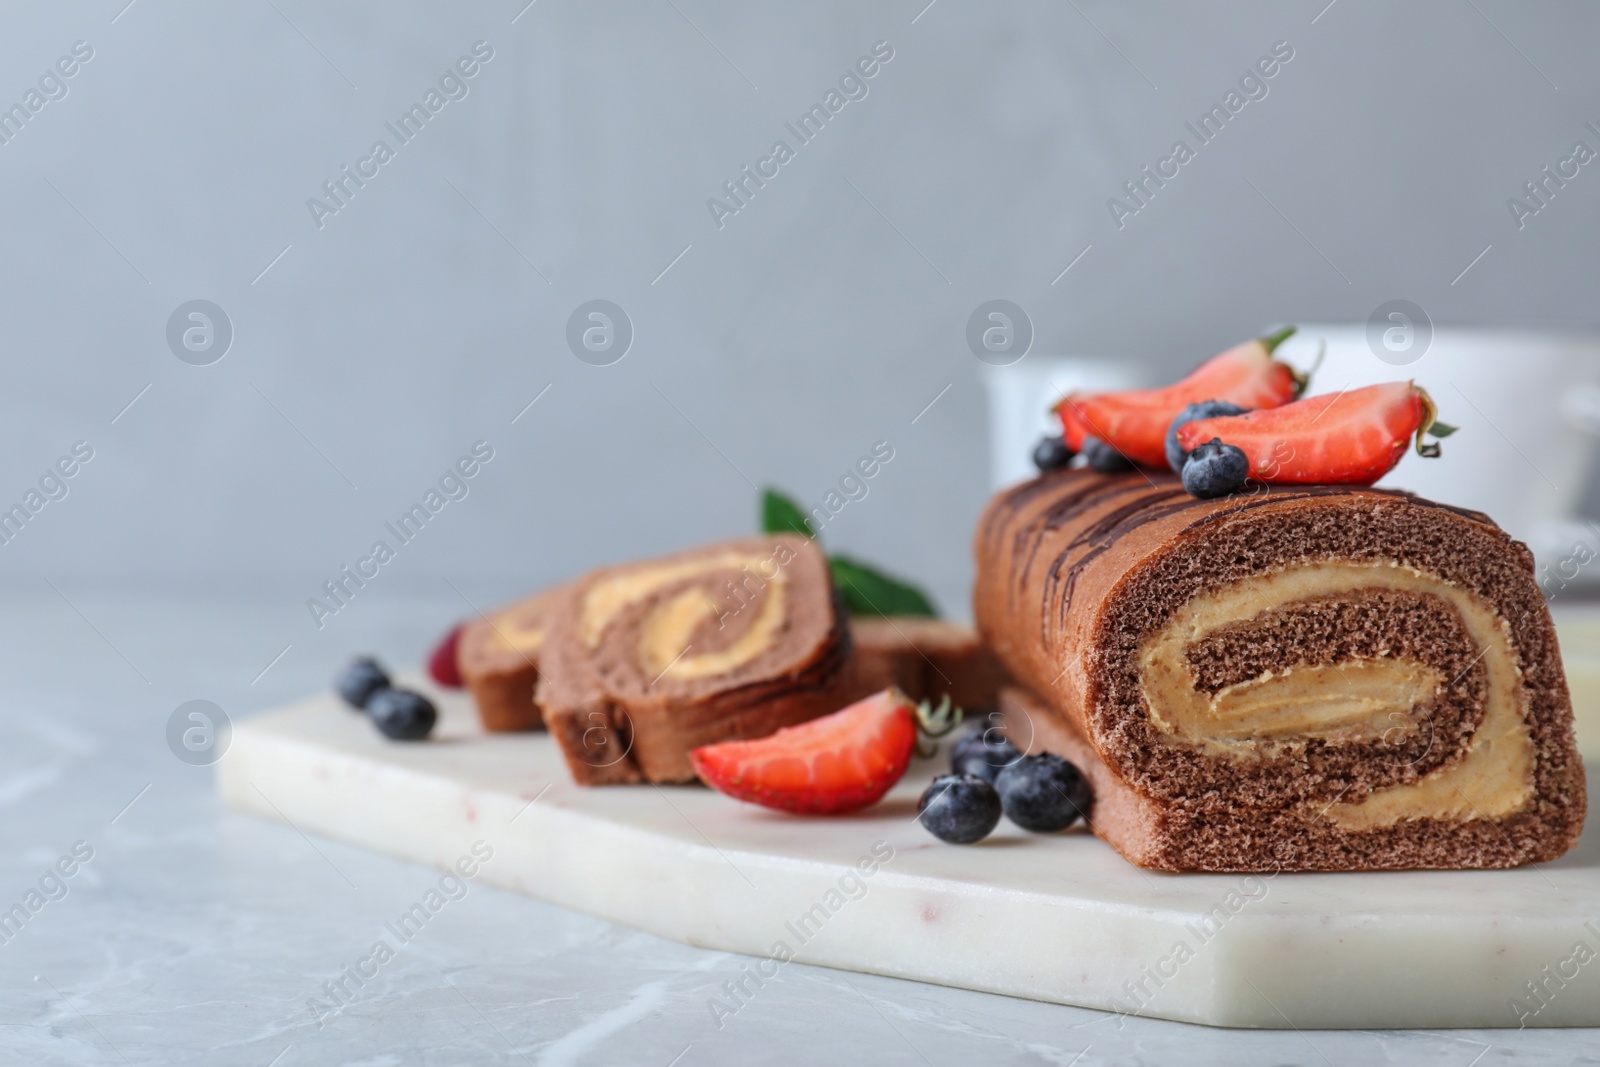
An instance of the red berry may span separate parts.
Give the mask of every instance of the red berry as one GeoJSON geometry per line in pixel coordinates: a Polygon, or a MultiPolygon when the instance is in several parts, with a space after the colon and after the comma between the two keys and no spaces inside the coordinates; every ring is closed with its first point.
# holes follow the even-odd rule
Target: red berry
{"type": "Polygon", "coordinates": [[[430,654],[427,667],[428,673],[434,682],[446,688],[462,688],[463,682],[457,661],[457,652],[461,635],[465,627],[464,622],[453,627],[436,646],[430,654]]]}
{"type": "Polygon", "coordinates": [[[1292,400],[1304,386],[1304,380],[1291,367],[1272,358],[1272,352],[1293,328],[1279,334],[1246,342],[1207,360],[1182,380],[1168,387],[1099,394],[1070,394],[1059,402],[1055,410],[1062,423],[1064,440],[1075,451],[1082,452],[1086,437],[1095,436],[1132,461],[1152,467],[1167,467],[1165,439],[1172,420],[1189,404],[1209,400],[1226,401],[1245,408],[1275,408],[1292,400]]]}
{"type": "Polygon", "coordinates": [[[1435,406],[1426,392],[1410,382],[1394,382],[1303,399],[1274,409],[1196,420],[1179,428],[1176,440],[1186,451],[1214,438],[1243,450],[1250,463],[1250,476],[1268,484],[1337,484],[1370,485],[1394,468],[1414,436],[1419,454],[1438,455],[1438,445],[1422,442],[1424,432],[1442,436],[1449,428],[1435,426],[1435,406]]]}
{"type": "Polygon", "coordinates": [[[711,787],[737,799],[798,814],[837,814],[855,811],[879,801],[907,771],[918,732],[909,697],[892,687],[822,718],[780,730],[766,738],[709,745],[693,750],[690,759],[699,777],[711,787]]]}

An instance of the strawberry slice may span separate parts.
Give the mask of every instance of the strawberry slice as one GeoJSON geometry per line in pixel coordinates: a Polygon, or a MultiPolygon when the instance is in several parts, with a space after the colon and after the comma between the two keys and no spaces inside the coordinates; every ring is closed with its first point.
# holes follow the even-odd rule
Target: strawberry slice
{"type": "Polygon", "coordinates": [[[1267,484],[1373,484],[1397,464],[1414,437],[1417,453],[1431,458],[1439,455],[1438,443],[1424,442],[1424,436],[1445,437],[1455,429],[1436,421],[1436,407],[1427,392],[1411,382],[1395,382],[1307,398],[1274,409],[1196,420],[1178,429],[1177,442],[1187,451],[1215,438],[1243,450],[1250,462],[1250,475],[1267,484]]]}
{"type": "Polygon", "coordinates": [[[439,685],[448,688],[460,688],[464,685],[457,661],[457,652],[461,635],[465,625],[464,622],[452,628],[430,653],[427,666],[428,675],[439,685]]]}
{"type": "Polygon", "coordinates": [[[1074,454],[1083,451],[1085,439],[1091,433],[1087,424],[1079,414],[1074,399],[1078,394],[1069,394],[1057,403],[1055,411],[1063,427],[1063,439],[1074,454]]]}
{"type": "Polygon", "coordinates": [[[909,764],[918,733],[911,700],[897,688],[890,688],[821,718],[779,731],[763,739],[717,743],[692,750],[690,757],[697,774],[707,785],[737,799],[797,814],[837,814],[855,811],[877,802],[903,776],[909,764]]]}
{"type": "Polygon", "coordinates": [[[1172,421],[1187,404],[1208,400],[1224,400],[1246,408],[1275,408],[1298,397],[1307,384],[1307,378],[1271,356],[1278,345],[1295,331],[1292,326],[1272,335],[1246,342],[1209,359],[1176,384],[1160,388],[1100,394],[1069,394],[1055,406],[1067,444],[1075,451],[1082,451],[1084,438],[1091,435],[1109,443],[1129,459],[1152,467],[1166,467],[1165,436],[1172,421]]]}

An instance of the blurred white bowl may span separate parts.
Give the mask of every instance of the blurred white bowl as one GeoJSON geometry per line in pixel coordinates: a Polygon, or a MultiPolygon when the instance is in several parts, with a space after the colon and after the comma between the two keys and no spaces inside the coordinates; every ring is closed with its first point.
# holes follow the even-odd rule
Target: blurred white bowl
{"type": "Polygon", "coordinates": [[[1579,541],[1595,547],[1600,535],[1578,517],[1578,509],[1594,468],[1598,444],[1592,399],[1600,387],[1600,336],[1485,329],[1435,328],[1430,341],[1398,322],[1389,334],[1357,326],[1304,326],[1278,349],[1277,355],[1302,369],[1310,367],[1322,342],[1328,351],[1310,391],[1318,394],[1411,378],[1432,395],[1442,421],[1460,428],[1458,433],[1441,442],[1442,457],[1430,460],[1411,453],[1378,485],[1412,490],[1426,497],[1485,512],[1509,532],[1528,543],[1543,564],[1568,558],[1579,541]]]}

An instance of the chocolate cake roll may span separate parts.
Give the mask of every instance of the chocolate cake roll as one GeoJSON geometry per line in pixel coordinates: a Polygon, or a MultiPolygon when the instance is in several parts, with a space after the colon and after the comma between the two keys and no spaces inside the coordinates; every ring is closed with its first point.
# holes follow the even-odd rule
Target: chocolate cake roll
{"type": "Polygon", "coordinates": [[[846,668],[851,644],[824,554],[805,537],[782,535],[717,543],[667,558],[594,571],[563,590],[552,612],[553,623],[541,659],[537,699],[575,780],[583,784],[693,781],[696,776],[688,758],[691,748],[726,740],[755,738],[835,710],[849,702],[855,683],[846,668]]]}
{"type": "Polygon", "coordinates": [[[999,690],[1006,680],[1005,671],[971,627],[945,620],[920,616],[853,617],[850,626],[853,648],[853,668],[864,692],[874,692],[895,685],[916,701],[927,700],[937,705],[947,695],[952,703],[968,712],[997,708],[999,690]]]}
{"type": "Polygon", "coordinates": [[[540,728],[544,720],[533,696],[539,675],[539,657],[545,638],[551,609],[558,598],[556,590],[542,592],[469,623],[462,632],[457,652],[457,665],[465,685],[472,695],[485,729],[496,733],[540,728]]]}
{"type": "Polygon", "coordinates": [[[1484,516],[1393,492],[1347,487],[1293,487],[1209,500],[1191,498],[1170,475],[1053,473],[999,494],[987,507],[976,538],[975,614],[980,632],[1011,675],[1036,696],[1008,700],[1008,732],[1019,746],[1046,749],[1068,736],[1098,788],[1094,829],[1134,863],[1170,870],[1244,871],[1502,867],[1556,858],[1576,842],[1585,812],[1585,785],[1554,628],[1533,577],[1531,554],[1484,516]]]}

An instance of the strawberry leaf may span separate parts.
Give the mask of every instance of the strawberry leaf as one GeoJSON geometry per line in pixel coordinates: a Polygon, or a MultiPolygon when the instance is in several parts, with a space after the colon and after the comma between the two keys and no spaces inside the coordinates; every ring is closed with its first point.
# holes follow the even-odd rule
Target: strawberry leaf
{"type": "Polygon", "coordinates": [[[828,560],[834,579],[848,610],[855,615],[878,616],[895,616],[904,615],[937,617],[937,611],[927,596],[916,587],[889,576],[871,567],[841,555],[834,555],[828,560]]]}
{"type": "Polygon", "coordinates": [[[929,699],[922,700],[913,710],[920,733],[930,738],[940,738],[954,731],[963,720],[965,714],[962,708],[952,704],[949,694],[945,694],[937,706],[933,705],[929,699]]]}
{"type": "Polygon", "coordinates": [[[769,487],[763,490],[762,503],[762,531],[767,534],[794,533],[810,538],[814,537],[803,512],[794,501],[776,490],[769,487]]]}
{"type": "Polygon", "coordinates": [[[1260,342],[1265,348],[1269,355],[1285,340],[1297,331],[1297,326],[1289,325],[1270,335],[1260,338],[1260,342]]]}
{"type": "Polygon", "coordinates": [[[1437,406],[1427,391],[1414,383],[1410,385],[1419,398],[1421,405],[1421,419],[1415,433],[1415,450],[1418,455],[1427,458],[1440,458],[1441,449],[1437,441],[1424,441],[1425,435],[1443,438],[1455,432],[1456,427],[1439,423],[1437,419],[1437,406]]]}
{"type": "Polygon", "coordinates": [[[1303,397],[1309,388],[1326,355],[1326,344],[1325,340],[1319,343],[1318,353],[1310,369],[1303,372],[1297,370],[1291,365],[1288,369],[1294,383],[1293,397],[1298,400],[1303,397]]]}
{"type": "Polygon", "coordinates": [[[938,706],[934,707],[928,699],[924,699],[912,711],[917,724],[918,736],[914,751],[917,758],[928,759],[938,754],[937,740],[953,732],[965,718],[963,709],[952,704],[949,695],[945,694],[938,706]]]}

